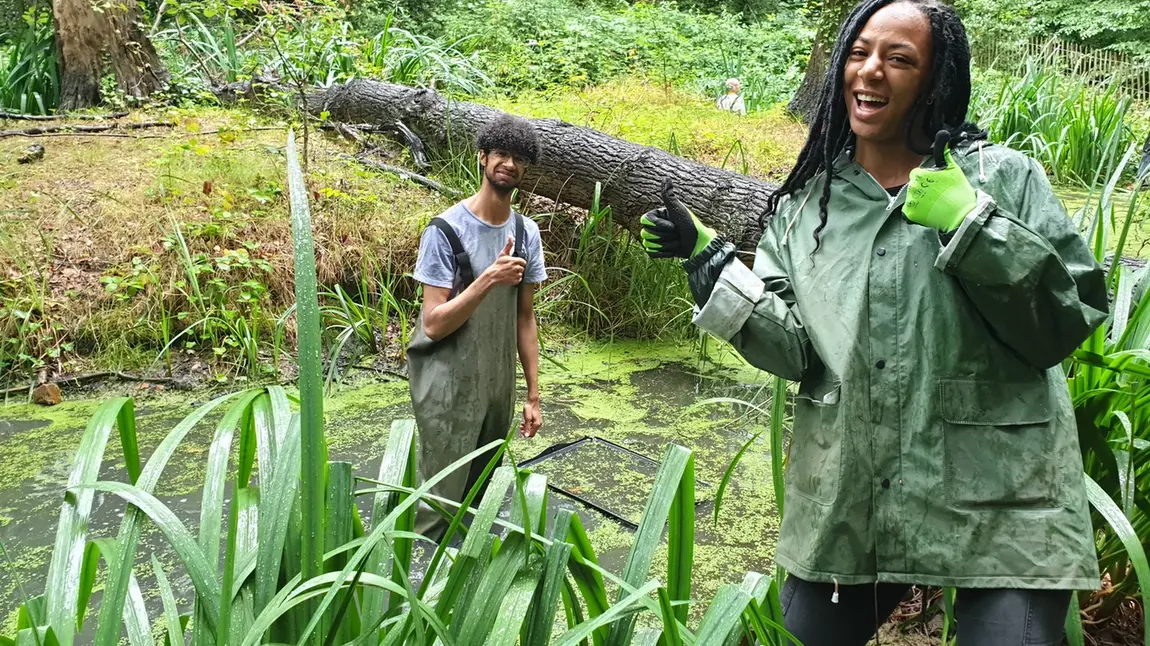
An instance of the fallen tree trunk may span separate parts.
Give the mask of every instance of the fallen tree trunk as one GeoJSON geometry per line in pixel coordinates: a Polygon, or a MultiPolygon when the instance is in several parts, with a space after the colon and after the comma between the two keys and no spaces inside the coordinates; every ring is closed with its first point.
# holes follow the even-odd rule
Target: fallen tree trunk
{"type": "MultiPolygon", "coordinates": [[[[665,177],[674,180],[678,196],[703,221],[744,251],[752,251],[761,236],[759,217],[776,185],[684,159],[657,149],[623,141],[595,130],[552,119],[533,119],[543,147],[540,161],[529,169],[522,187],[537,195],[582,208],[591,207],[596,181],[602,184],[601,203],[611,206],[616,222],[637,233],[641,214],[661,205],[660,188],[665,177]]],[[[313,113],[328,112],[331,119],[348,123],[405,124],[431,149],[444,153],[451,147],[470,151],[477,129],[500,112],[492,108],[474,103],[450,101],[434,91],[359,79],[348,84],[333,86],[310,96],[308,109],[313,113]]]]}

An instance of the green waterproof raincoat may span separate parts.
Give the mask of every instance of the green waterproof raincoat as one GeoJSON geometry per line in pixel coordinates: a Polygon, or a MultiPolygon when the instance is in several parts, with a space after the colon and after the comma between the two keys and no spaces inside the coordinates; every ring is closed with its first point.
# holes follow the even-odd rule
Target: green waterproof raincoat
{"type": "Polygon", "coordinates": [[[845,152],[833,167],[828,220],[816,253],[814,237],[825,173],[785,200],[766,227],[751,270],[738,261],[727,262],[693,322],[730,343],[754,366],[800,383],[787,468],[785,510],[776,558],[789,572],[808,580],[854,584],[878,581],[962,587],[1095,589],[1099,582],[1074,415],[1061,362],[1108,316],[1104,274],[1053,192],[1040,165],[1010,148],[978,142],[958,146],[953,155],[978,193],[978,205],[951,236],[911,223],[900,213],[906,188],[893,198],[845,152]]]}

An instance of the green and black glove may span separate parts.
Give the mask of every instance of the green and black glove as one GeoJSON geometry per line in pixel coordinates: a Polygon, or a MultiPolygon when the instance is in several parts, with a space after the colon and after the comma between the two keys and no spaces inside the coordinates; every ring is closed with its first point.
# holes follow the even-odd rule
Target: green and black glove
{"type": "Polygon", "coordinates": [[[935,143],[935,169],[917,168],[911,172],[903,214],[911,221],[923,226],[934,228],[943,233],[951,233],[959,227],[965,218],[977,205],[977,194],[945,145],[950,134],[940,130],[935,143]]]}
{"type": "Polygon", "coordinates": [[[700,253],[716,236],[715,231],[702,224],[684,204],[674,197],[672,181],[668,178],[662,186],[662,195],[664,206],[648,212],[641,217],[642,230],[641,235],[644,248],[651,258],[667,258],[674,257],[689,259],[700,253]]]}

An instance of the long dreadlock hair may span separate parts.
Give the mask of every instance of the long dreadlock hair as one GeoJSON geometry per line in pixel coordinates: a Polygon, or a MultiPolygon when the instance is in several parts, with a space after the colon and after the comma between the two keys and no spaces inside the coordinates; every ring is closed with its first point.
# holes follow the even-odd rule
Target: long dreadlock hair
{"type": "Polygon", "coordinates": [[[854,140],[844,99],[845,66],[853,44],[870,18],[879,10],[891,4],[904,3],[916,6],[929,20],[933,43],[933,60],[927,83],[908,114],[906,125],[906,141],[911,150],[923,155],[928,154],[937,132],[944,129],[950,132],[951,141],[986,139],[986,132],[966,119],[971,95],[970,48],[964,26],[953,8],[936,0],[863,0],[850,13],[842,27],[835,45],[814,118],[807,139],[795,165],[781,187],[771,195],[760,220],[773,216],[782,198],[796,193],[821,171],[829,172],[820,199],[820,222],[815,231],[816,251],[821,243],[819,236],[826,224],[831,191],[830,170],[839,154],[854,140]],[[929,142],[924,148],[919,141],[929,142]],[[921,125],[916,133],[915,124],[921,125]]]}

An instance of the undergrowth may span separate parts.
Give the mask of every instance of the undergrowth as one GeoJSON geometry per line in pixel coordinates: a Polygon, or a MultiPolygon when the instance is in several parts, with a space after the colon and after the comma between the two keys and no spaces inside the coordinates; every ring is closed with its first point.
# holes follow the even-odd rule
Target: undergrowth
{"type": "Polygon", "coordinates": [[[669,3],[634,3],[612,10],[569,0],[500,0],[491,2],[461,4],[443,15],[442,35],[451,40],[474,35],[482,66],[501,88],[515,91],[598,85],[622,77],[641,76],[661,84],[699,91],[713,100],[722,93],[725,79],[736,75],[742,78],[749,110],[753,110],[786,100],[801,79],[812,32],[796,12],[786,10],[760,17],[760,22],[748,25],[732,14],[709,14],[684,11],[669,3]]]}
{"type": "Polygon", "coordinates": [[[60,88],[57,72],[57,53],[50,8],[47,4],[33,3],[10,25],[0,28],[0,109],[10,110],[41,115],[50,113],[58,103],[60,88]]]}
{"type": "MultiPolygon", "coordinates": [[[[96,364],[132,368],[169,362],[160,349],[167,347],[178,356],[208,356],[216,374],[255,377],[277,373],[284,348],[294,347],[294,323],[286,310],[292,302],[290,235],[282,176],[282,127],[256,122],[242,112],[217,111],[167,114],[181,124],[168,137],[151,139],[61,139],[48,142],[52,163],[17,167],[0,175],[0,210],[6,214],[0,250],[0,373],[11,376],[14,368],[59,370],[81,367],[78,357],[97,357],[96,364]]],[[[376,306],[386,292],[403,305],[415,298],[415,287],[399,268],[412,267],[421,226],[450,203],[423,189],[338,159],[339,143],[322,136],[312,136],[310,188],[325,216],[316,220],[319,280],[331,290],[340,285],[365,303],[376,306]]],[[[24,145],[11,139],[0,144],[3,155],[16,154],[24,145]]]]}

